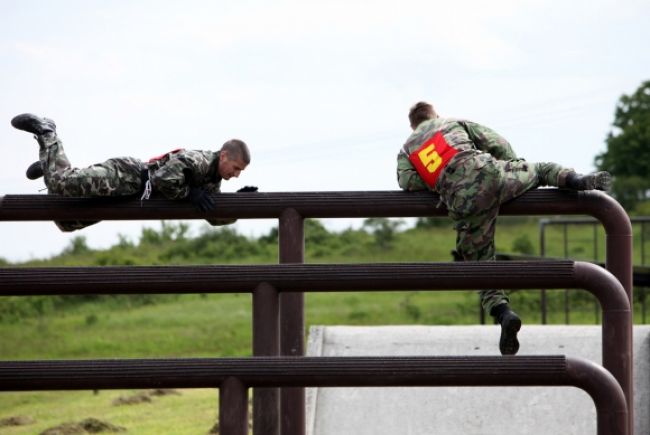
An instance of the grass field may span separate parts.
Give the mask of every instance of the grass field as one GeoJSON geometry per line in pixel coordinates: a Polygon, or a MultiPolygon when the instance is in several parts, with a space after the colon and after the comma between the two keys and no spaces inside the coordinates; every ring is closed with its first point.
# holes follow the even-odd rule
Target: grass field
{"type": "MultiPolygon", "coordinates": [[[[41,315],[0,322],[0,358],[4,360],[35,359],[59,359],[247,356],[251,354],[251,296],[247,294],[201,295],[166,296],[149,304],[130,305],[126,303],[96,301],[45,312],[41,315]]],[[[0,393],[0,420],[20,416],[28,417],[34,422],[23,426],[0,426],[1,434],[36,434],[65,422],[76,422],[93,417],[127,429],[132,434],[206,434],[217,419],[218,391],[201,389],[160,396],[150,396],[151,401],[128,405],[114,406],[113,401],[119,397],[128,397],[144,392],[130,391],[101,391],[0,393]]],[[[306,293],[306,319],[307,325],[470,324],[479,322],[478,297],[475,292],[409,292],[332,293],[306,293]]],[[[306,262],[367,262],[449,261],[455,235],[447,226],[425,230],[410,230],[398,233],[390,249],[355,249],[345,246],[337,251],[314,254],[307,248],[306,262]]],[[[528,221],[498,228],[497,250],[510,253],[514,245],[527,238],[534,252],[538,252],[537,224],[528,221]]],[[[540,322],[538,291],[516,291],[512,296],[512,304],[528,324],[540,322]]],[[[597,321],[593,301],[587,293],[571,291],[571,323],[593,324],[597,321]]],[[[572,229],[568,255],[580,259],[589,259],[593,252],[591,241],[593,230],[585,227],[572,229]]],[[[564,323],[564,291],[551,291],[549,295],[549,323],[564,323]]],[[[562,228],[547,231],[547,246],[553,246],[550,255],[562,256],[562,228]]],[[[641,318],[637,308],[637,323],[641,318]]]]}

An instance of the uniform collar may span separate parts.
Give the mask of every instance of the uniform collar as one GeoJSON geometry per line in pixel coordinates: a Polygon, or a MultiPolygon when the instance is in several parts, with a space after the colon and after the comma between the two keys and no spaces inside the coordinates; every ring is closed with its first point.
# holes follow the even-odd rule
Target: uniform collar
{"type": "Polygon", "coordinates": [[[219,183],[222,181],[222,177],[220,175],[218,171],[219,159],[220,155],[220,151],[215,152],[215,153],[210,165],[210,169],[208,173],[208,177],[211,182],[215,183],[219,183]]]}

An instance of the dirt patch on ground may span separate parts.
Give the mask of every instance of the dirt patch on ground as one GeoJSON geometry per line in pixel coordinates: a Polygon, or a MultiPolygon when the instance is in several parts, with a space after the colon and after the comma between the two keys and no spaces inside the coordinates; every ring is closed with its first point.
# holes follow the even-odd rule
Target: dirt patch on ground
{"type": "Polygon", "coordinates": [[[39,434],[41,435],[64,435],[83,434],[87,432],[77,423],[63,423],[63,424],[50,428],[49,428],[44,431],[39,434]]]}
{"type": "Polygon", "coordinates": [[[32,424],[36,421],[32,418],[27,416],[13,416],[9,417],[0,419],[0,427],[20,426],[32,424]]]}
{"type": "Polygon", "coordinates": [[[113,406],[130,405],[142,403],[148,403],[152,402],[152,397],[159,397],[171,395],[181,395],[181,393],[176,390],[172,389],[153,389],[155,390],[142,391],[130,396],[121,396],[112,401],[113,406]]]}
{"type": "Polygon", "coordinates": [[[151,396],[157,396],[176,395],[180,395],[182,394],[178,391],[173,389],[155,389],[150,391],[147,393],[151,396]]]}
{"type": "Polygon", "coordinates": [[[148,392],[140,392],[130,396],[120,396],[113,400],[112,404],[115,406],[128,405],[143,403],[148,403],[153,402],[148,392]]]}
{"type": "Polygon", "coordinates": [[[78,423],[70,422],[44,430],[40,435],[68,435],[94,433],[109,432],[125,432],[126,428],[118,426],[93,418],[87,418],[78,423]]]}

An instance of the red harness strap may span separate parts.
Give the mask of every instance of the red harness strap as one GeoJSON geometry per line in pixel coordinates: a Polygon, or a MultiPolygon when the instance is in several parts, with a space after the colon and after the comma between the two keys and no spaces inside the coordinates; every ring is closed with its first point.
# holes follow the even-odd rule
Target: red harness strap
{"type": "Polygon", "coordinates": [[[429,187],[434,188],[438,178],[447,164],[458,151],[448,144],[441,132],[436,132],[432,137],[407,156],[423,180],[429,187]]]}
{"type": "Polygon", "coordinates": [[[173,150],[157,156],[150,158],[148,162],[151,163],[153,163],[157,161],[162,159],[168,155],[174,154],[184,150],[183,148],[178,148],[173,150]]]}

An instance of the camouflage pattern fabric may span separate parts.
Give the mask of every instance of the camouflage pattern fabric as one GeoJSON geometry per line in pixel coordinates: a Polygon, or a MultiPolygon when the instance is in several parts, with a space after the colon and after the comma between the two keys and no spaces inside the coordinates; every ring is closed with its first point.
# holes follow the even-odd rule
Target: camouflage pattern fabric
{"type": "Polygon", "coordinates": [[[75,221],[54,221],[55,225],[63,232],[70,232],[82,229],[100,222],[101,221],[85,221],[77,220],[75,221]]]}
{"type": "MultiPolygon", "coordinates": [[[[456,249],[465,261],[495,261],[495,246],[494,241],[496,221],[500,205],[519,196],[529,190],[542,185],[557,186],[558,178],[569,170],[554,163],[530,163],[517,158],[509,143],[491,129],[472,122],[461,120],[437,118],[421,123],[408,139],[397,159],[397,171],[398,183],[402,189],[410,191],[429,189],[408,159],[407,153],[417,148],[438,131],[442,132],[449,144],[460,151],[444,169],[435,187],[447,209],[457,232],[456,249]]],[[[488,313],[497,305],[510,301],[503,290],[487,289],[480,291],[481,304],[488,313]]]]}
{"type": "MultiPolygon", "coordinates": [[[[193,150],[183,150],[178,152],[166,154],[162,159],[149,163],[151,181],[154,192],[160,192],[168,199],[182,199],[187,197],[191,187],[200,186],[208,192],[213,193],[220,193],[221,178],[218,172],[218,164],[220,152],[193,150]],[[190,176],[190,180],[186,180],[186,173],[190,176]]],[[[205,219],[210,224],[214,226],[233,224],[237,219],[219,218],[205,219]]]]}
{"type": "MultiPolygon", "coordinates": [[[[44,167],[44,179],[49,193],[67,196],[83,197],[128,196],[139,194],[143,192],[142,171],[147,165],[138,159],[131,157],[112,158],[102,163],[95,164],[85,168],[73,168],[65,153],[62,142],[55,134],[36,136],[40,146],[39,157],[44,167]]],[[[221,178],[218,173],[219,152],[183,150],[175,153],[168,153],[164,157],[149,164],[149,176],[154,191],[170,199],[186,199],[191,186],[201,186],[208,191],[216,193],[220,191],[221,178]]],[[[98,221],[59,221],[55,224],[63,231],[72,231],[84,228],[98,221]]],[[[233,223],[236,219],[207,219],[211,225],[223,225],[233,223]]]]}
{"type": "Polygon", "coordinates": [[[149,163],[150,178],[154,191],[162,194],[169,199],[182,199],[187,197],[191,187],[201,186],[209,192],[215,193],[220,191],[221,178],[218,173],[218,163],[220,152],[192,150],[183,150],[167,154],[161,159],[149,163]],[[186,180],[186,173],[190,178],[186,180]]]}
{"type": "Polygon", "coordinates": [[[84,168],[73,168],[66,155],[61,140],[57,138],[41,148],[38,156],[43,163],[44,171],[44,180],[49,192],[65,196],[88,197],[119,196],[126,196],[138,193],[141,189],[141,173],[142,163],[137,159],[129,157],[110,159],[104,162],[84,168]]]}

